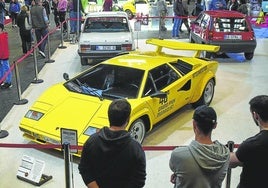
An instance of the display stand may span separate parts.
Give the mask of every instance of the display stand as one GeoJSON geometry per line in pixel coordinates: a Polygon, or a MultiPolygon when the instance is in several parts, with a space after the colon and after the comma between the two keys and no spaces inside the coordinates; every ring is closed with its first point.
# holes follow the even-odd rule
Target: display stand
{"type": "Polygon", "coordinates": [[[49,175],[42,174],[41,178],[39,182],[35,182],[23,177],[17,175],[17,178],[24,181],[36,186],[40,186],[48,181],[52,179],[52,176],[47,176],[49,175]]]}
{"type": "Polygon", "coordinates": [[[23,155],[22,161],[17,173],[17,178],[24,181],[37,186],[40,186],[51,179],[52,179],[52,176],[50,176],[43,174],[43,171],[45,166],[45,162],[41,160],[38,160],[32,157],[25,155],[23,155]]]}

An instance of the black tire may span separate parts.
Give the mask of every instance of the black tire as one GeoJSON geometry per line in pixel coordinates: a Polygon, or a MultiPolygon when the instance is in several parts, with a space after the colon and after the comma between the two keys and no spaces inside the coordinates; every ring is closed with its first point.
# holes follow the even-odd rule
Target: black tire
{"type": "Polygon", "coordinates": [[[201,96],[198,101],[192,104],[194,108],[195,108],[202,105],[209,105],[211,102],[213,98],[214,94],[215,83],[213,79],[210,79],[207,83],[205,87],[201,96]]]}
{"type": "Polygon", "coordinates": [[[142,143],[144,139],[146,132],[146,128],[143,120],[139,118],[140,119],[135,120],[130,127],[130,129],[128,130],[130,133],[132,138],[136,140],[137,142],[142,143]]]}
{"type": "Polygon", "coordinates": [[[130,20],[134,17],[132,12],[128,9],[124,11],[127,13],[128,17],[130,20]]]}
{"type": "Polygon", "coordinates": [[[251,52],[246,53],[245,51],[244,55],[246,59],[247,60],[251,60],[253,58],[254,54],[255,53],[251,52]]]}
{"type": "Polygon", "coordinates": [[[88,61],[87,58],[80,57],[81,64],[82,66],[87,65],[88,65],[88,61]]]}

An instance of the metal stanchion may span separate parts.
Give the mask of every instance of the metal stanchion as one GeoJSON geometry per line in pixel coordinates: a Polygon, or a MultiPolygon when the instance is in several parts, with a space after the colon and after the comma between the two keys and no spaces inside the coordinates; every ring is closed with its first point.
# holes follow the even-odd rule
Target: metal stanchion
{"type": "Polygon", "coordinates": [[[18,95],[19,100],[18,102],[14,102],[15,105],[19,105],[28,103],[28,100],[26,99],[21,99],[21,87],[19,73],[18,69],[17,64],[16,62],[13,62],[15,71],[16,85],[17,85],[18,95]]]}
{"type": "Polygon", "coordinates": [[[42,79],[38,79],[38,75],[37,62],[36,52],[36,48],[34,47],[33,53],[34,61],[35,75],[35,79],[30,83],[41,83],[44,81],[42,79]]]}
{"type": "MultiPolygon", "coordinates": [[[[226,181],[226,188],[230,188],[231,180],[231,168],[228,168],[227,172],[226,181]]],[[[234,142],[232,141],[228,141],[227,145],[231,153],[232,151],[233,153],[234,147],[234,142]]]]}
{"type": "Polygon", "coordinates": [[[65,178],[66,188],[71,188],[71,184],[70,179],[71,181],[70,168],[70,145],[69,143],[65,143],[63,144],[64,154],[65,170],[65,178]]]}
{"type": "Polygon", "coordinates": [[[61,24],[61,43],[59,47],[57,48],[63,49],[67,48],[67,47],[63,45],[63,21],[61,24]]]}
{"type": "Polygon", "coordinates": [[[51,57],[51,53],[50,40],[50,36],[49,38],[50,34],[49,33],[47,37],[48,43],[48,60],[44,62],[47,63],[52,63],[56,61],[54,60],[52,60],[51,57]]]}

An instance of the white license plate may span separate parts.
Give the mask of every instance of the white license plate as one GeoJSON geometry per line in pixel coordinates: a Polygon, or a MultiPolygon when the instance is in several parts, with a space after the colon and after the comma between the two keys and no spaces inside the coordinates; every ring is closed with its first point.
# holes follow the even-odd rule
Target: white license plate
{"type": "Polygon", "coordinates": [[[240,35],[226,35],[225,34],[224,39],[228,39],[227,40],[229,39],[234,40],[242,40],[242,36],[240,35]]]}
{"type": "Polygon", "coordinates": [[[96,46],[96,50],[105,51],[107,50],[108,51],[116,50],[116,46],[96,46]]]}

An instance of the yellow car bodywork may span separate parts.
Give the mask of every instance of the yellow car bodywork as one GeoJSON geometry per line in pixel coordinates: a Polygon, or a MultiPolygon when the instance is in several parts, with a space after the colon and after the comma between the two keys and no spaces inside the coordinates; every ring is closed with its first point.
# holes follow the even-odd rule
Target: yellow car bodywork
{"type": "MultiPolygon", "coordinates": [[[[205,50],[211,52],[215,52],[219,50],[218,46],[195,44],[169,40],[148,39],[147,44],[156,46],[156,50],[143,52],[135,51],[112,58],[101,63],[93,67],[104,66],[112,66],[138,70],[143,71],[144,75],[141,80],[136,97],[131,97],[127,98],[131,105],[132,109],[130,121],[126,129],[131,132],[132,137],[141,143],[144,139],[145,133],[152,129],[154,125],[185,105],[192,104],[196,106],[204,104],[209,105],[213,97],[216,80],[215,76],[218,66],[218,62],[208,59],[199,57],[201,52],[205,50]],[[166,66],[171,69],[176,78],[160,90],[147,94],[147,82],[152,71],[162,66],[166,66]],[[192,57],[187,57],[163,52],[163,48],[178,50],[185,50],[196,51],[192,57]],[[172,65],[180,65],[180,69],[175,69],[172,65]],[[188,70],[190,66],[191,70],[188,70]]],[[[82,146],[89,136],[105,126],[109,125],[107,114],[108,107],[113,99],[94,96],[72,91],[67,86],[86,74],[88,69],[74,78],[66,82],[57,84],[51,87],[43,93],[31,107],[21,121],[19,128],[24,133],[24,137],[32,141],[42,144],[52,143],[53,144],[61,144],[61,129],[71,129],[77,131],[78,145],[82,146]]],[[[157,80],[153,83],[157,86],[157,80]]],[[[80,156],[80,150],[77,155],[80,156]]]]}
{"type": "Polygon", "coordinates": [[[136,14],[137,13],[136,8],[136,4],[144,4],[147,8],[149,12],[150,6],[147,0],[129,0],[122,5],[123,11],[125,11],[128,15],[129,19],[132,19],[136,14]]]}

